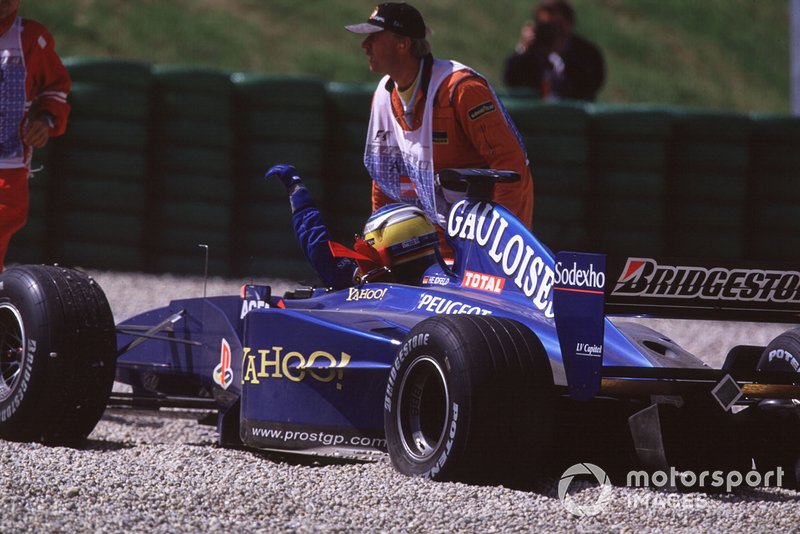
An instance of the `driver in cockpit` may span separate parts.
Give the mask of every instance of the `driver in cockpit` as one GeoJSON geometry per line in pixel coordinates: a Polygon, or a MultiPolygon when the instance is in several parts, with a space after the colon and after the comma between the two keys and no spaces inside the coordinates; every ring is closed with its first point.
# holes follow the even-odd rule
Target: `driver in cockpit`
{"type": "Polygon", "coordinates": [[[395,282],[412,285],[419,284],[425,271],[437,262],[438,246],[439,239],[435,227],[422,210],[412,205],[396,203],[383,206],[371,215],[365,224],[362,236],[356,235],[353,249],[331,241],[329,232],[313,199],[294,166],[286,164],[279,164],[271,167],[264,176],[268,180],[276,179],[282,183],[289,196],[295,235],[308,260],[320,276],[326,287],[340,289],[367,282],[395,282]]]}

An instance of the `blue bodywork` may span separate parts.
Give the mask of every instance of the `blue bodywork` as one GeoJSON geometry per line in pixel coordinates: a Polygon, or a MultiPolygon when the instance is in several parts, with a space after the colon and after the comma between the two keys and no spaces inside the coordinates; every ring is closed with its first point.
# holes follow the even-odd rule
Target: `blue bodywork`
{"type": "MultiPolygon", "coordinates": [[[[169,305],[128,319],[119,325],[118,345],[123,353],[118,360],[118,380],[132,385],[135,395],[212,398],[220,411],[220,429],[225,415],[237,419],[239,436],[245,445],[268,449],[314,451],[383,450],[383,408],[387,377],[399,346],[412,326],[430,316],[447,313],[489,314],[517,319],[538,336],[550,360],[555,385],[568,386],[553,309],[553,291],[557,275],[556,256],[506,209],[494,203],[467,198],[452,206],[446,232],[456,257],[452,267],[433,265],[419,286],[373,283],[333,292],[315,290],[309,298],[294,299],[271,296],[267,288],[251,288],[242,296],[199,298],[172,301],[169,305]]],[[[602,315],[599,320],[602,351],[602,365],[629,367],[653,367],[654,362],[602,315]]]]}

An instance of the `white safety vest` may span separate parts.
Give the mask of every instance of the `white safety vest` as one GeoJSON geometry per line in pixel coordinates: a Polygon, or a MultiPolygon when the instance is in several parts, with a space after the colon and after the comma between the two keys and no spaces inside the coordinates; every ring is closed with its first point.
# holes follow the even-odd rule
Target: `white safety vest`
{"type": "Polygon", "coordinates": [[[17,17],[8,31],[0,37],[0,168],[17,168],[26,166],[20,126],[26,111],[26,89],[25,85],[26,71],[21,39],[22,17],[17,17]]]}
{"type": "Polygon", "coordinates": [[[391,93],[385,88],[390,76],[386,76],[378,83],[373,99],[364,157],[364,163],[369,173],[384,194],[396,201],[417,205],[436,223],[443,227],[446,223],[449,204],[434,183],[432,128],[433,107],[439,86],[451,73],[469,68],[454,61],[434,59],[421,128],[413,131],[405,131],[394,116],[391,104],[391,93]]]}

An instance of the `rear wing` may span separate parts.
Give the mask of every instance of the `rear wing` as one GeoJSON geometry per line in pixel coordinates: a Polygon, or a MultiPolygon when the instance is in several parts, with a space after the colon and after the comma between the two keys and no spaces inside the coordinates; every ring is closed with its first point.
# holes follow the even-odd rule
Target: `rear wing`
{"type": "Polygon", "coordinates": [[[786,264],[756,265],[747,262],[723,263],[681,259],[638,257],[610,257],[606,260],[605,308],[608,315],[635,315],[653,317],[768,322],[800,323],[800,271],[786,264]]]}
{"type": "MultiPolygon", "coordinates": [[[[724,265],[686,260],[670,260],[641,257],[616,258],[598,254],[559,252],[556,256],[554,272],[553,299],[554,317],[570,395],[575,400],[589,400],[600,392],[605,377],[628,378],[661,378],[673,380],[723,380],[725,372],[717,370],[708,370],[712,375],[706,376],[696,369],[650,369],[635,367],[603,368],[604,315],[629,315],[674,318],[776,322],[800,322],[800,272],[781,266],[724,265]]],[[[646,389],[654,385],[652,381],[640,383],[646,389]]],[[[627,381],[619,383],[629,387],[631,382],[627,381]]]]}

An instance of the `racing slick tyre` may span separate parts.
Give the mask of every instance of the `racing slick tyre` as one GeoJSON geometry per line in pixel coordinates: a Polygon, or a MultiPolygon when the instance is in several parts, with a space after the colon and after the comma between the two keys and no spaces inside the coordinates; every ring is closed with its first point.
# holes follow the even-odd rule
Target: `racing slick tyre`
{"type": "MultiPolygon", "coordinates": [[[[763,473],[781,468],[783,472],[782,486],[796,488],[800,487],[800,402],[796,399],[765,399],[758,404],[760,427],[756,434],[757,441],[755,458],[756,468],[763,473]]],[[[782,333],[776,337],[765,347],[757,364],[757,371],[773,373],[777,372],[795,374],[795,381],[800,381],[800,327],[782,333]]]]}
{"type": "Polygon", "coordinates": [[[115,375],[116,342],[113,316],[103,291],[93,279],[78,271],[54,266],[16,266],[0,274],[0,438],[16,441],[36,441],[51,445],[78,446],[97,424],[105,409],[115,375]]]}
{"type": "Polygon", "coordinates": [[[778,372],[800,373],[800,328],[796,328],[782,333],[772,340],[765,348],[757,365],[757,370],[761,371],[778,372]]]}
{"type": "Polygon", "coordinates": [[[552,371],[544,349],[537,337],[525,326],[511,319],[470,315],[445,315],[426,319],[412,329],[399,349],[389,376],[385,400],[384,423],[389,454],[394,467],[403,474],[439,480],[516,485],[534,482],[540,473],[540,468],[546,461],[552,431],[553,397],[552,371]]]}

